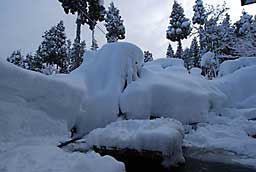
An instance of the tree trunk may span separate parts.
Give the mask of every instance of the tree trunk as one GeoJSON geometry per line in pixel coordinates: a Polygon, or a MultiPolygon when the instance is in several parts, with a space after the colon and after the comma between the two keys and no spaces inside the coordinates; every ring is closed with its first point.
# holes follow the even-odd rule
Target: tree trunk
{"type": "Polygon", "coordinates": [[[80,36],[81,34],[81,27],[82,23],[81,25],[80,13],[77,13],[77,18],[76,22],[77,26],[76,35],[76,40],[79,44],[81,40],[80,36]]]}
{"type": "MultiPolygon", "coordinates": [[[[78,44],[80,44],[81,39],[80,34],[81,36],[81,28],[82,24],[81,21],[80,14],[78,11],[77,15],[77,19],[76,22],[77,26],[76,35],[75,42],[78,44]]],[[[80,65],[80,61],[79,57],[80,58],[78,53],[76,53],[75,58],[75,60],[72,68],[75,69],[79,67],[80,65]]]]}
{"type": "Polygon", "coordinates": [[[92,49],[95,50],[95,46],[94,48],[95,44],[95,32],[93,28],[92,33],[92,49]]]}

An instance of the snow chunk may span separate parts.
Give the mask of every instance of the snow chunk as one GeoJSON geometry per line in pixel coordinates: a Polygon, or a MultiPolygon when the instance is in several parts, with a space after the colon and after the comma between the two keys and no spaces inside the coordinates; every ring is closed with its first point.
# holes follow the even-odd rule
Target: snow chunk
{"type": "Polygon", "coordinates": [[[111,147],[135,149],[136,150],[143,150],[158,151],[162,153],[166,158],[170,159],[170,164],[175,164],[179,162],[183,162],[184,160],[182,153],[182,142],[184,135],[184,131],[181,123],[175,120],[171,119],[167,119],[161,118],[162,119],[150,120],[128,120],[115,122],[108,125],[104,128],[95,129],[86,137],[87,141],[90,146],[105,146],[111,148],[111,147]]]}
{"type": "Polygon", "coordinates": [[[159,67],[156,69],[146,65],[146,66],[141,69],[139,80],[130,84],[120,97],[120,105],[122,112],[126,115],[128,119],[149,119],[151,115],[156,116],[167,117],[176,119],[184,123],[192,123],[199,122],[204,120],[204,115],[208,113],[208,111],[221,105],[225,98],[225,96],[213,85],[208,81],[201,77],[190,75],[187,71],[179,70],[185,67],[178,69],[175,66],[164,69],[159,67]]]}
{"type": "Polygon", "coordinates": [[[214,63],[215,63],[215,54],[212,52],[208,52],[206,53],[202,56],[201,63],[202,68],[203,67],[208,66],[214,63]]]}
{"type": "Polygon", "coordinates": [[[76,120],[75,128],[77,126],[78,135],[76,136],[81,136],[89,132],[94,129],[99,127],[103,127],[111,122],[116,121],[119,113],[119,99],[121,94],[126,87],[126,86],[130,84],[138,79],[138,73],[143,63],[143,53],[140,48],[134,45],[127,43],[112,43],[104,45],[101,49],[91,55],[92,57],[85,56],[89,59],[77,70],[84,71],[81,73],[83,75],[85,82],[86,93],[84,95],[83,101],[81,105],[81,109],[83,112],[76,120]]]}
{"type": "Polygon", "coordinates": [[[231,60],[223,62],[220,66],[219,72],[219,76],[221,77],[226,75],[229,74],[230,74],[242,68],[250,66],[256,65],[256,57],[242,57],[240,58],[235,60],[231,60]]]}
{"type": "Polygon", "coordinates": [[[256,100],[256,74],[255,76],[256,70],[256,66],[249,66],[236,71],[235,72],[217,79],[212,82],[228,97],[227,106],[229,106],[239,108],[255,108],[256,106],[255,102],[256,100]]]}

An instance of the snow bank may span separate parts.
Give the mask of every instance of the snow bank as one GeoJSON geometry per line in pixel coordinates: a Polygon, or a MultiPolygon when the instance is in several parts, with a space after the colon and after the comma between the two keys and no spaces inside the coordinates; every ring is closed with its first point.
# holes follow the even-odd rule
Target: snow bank
{"type": "Polygon", "coordinates": [[[105,146],[109,148],[116,147],[119,149],[126,148],[140,150],[158,151],[162,153],[164,157],[168,158],[169,162],[168,164],[175,164],[179,162],[185,162],[182,153],[182,144],[184,135],[184,131],[181,123],[175,120],[161,118],[163,119],[149,120],[128,120],[115,122],[108,125],[104,128],[94,129],[86,138],[87,142],[91,147],[95,145],[100,147],[101,146],[105,146]]]}
{"type": "Polygon", "coordinates": [[[175,66],[184,67],[184,61],[182,59],[174,58],[159,58],[161,59],[157,59],[153,61],[146,63],[145,62],[145,66],[149,67],[150,66],[159,66],[159,65],[163,68],[172,67],[170,66],[175,66]]]}
{"type": "MultiPolygon", "coordinates": [[[[81,105],[81,109],[83,113],[76,119],[76,126],[78,130],[78,136],[86,134],[90,131],[98,127],[103,127],[111,122],[115,121],[117,119],[119,112],[119,98],[124,89],[132,82],[138,80],[138,72],[141,67],[143,63],[143,52],[139,48],[134,45],[127,43],[113,43],[102,46],[102,48],[95,53],[87,54],[86,58],[89,59],[77,70],[81,70],[80,73],[85,80],[85,84],[86,94],[83,95],[83,101],[81,105]]],[[[79,72],[73,74],[75,75],[79,75],[79,72]]]]}
{"type": "Polygon", "coordinates": [[[240,58],[235,60],[231,60],[223,62],[220,66],[218,77],[219,76],[221,77],[226,75],[229,74],[233,73],[238,70],[242,68],[244,68],[250,66],[256,65],[256,57],[242,57],[240,58]]]}
{"type": "MultiPolygon", "coordinates": [[[[249,137],[256,134],[256,121],[248,121],[246,115],[247,111],[241,110],[230,109],[222,111],[221,116],[215,114],[211,114],[208,120],[208,124],[202,124],[198,126],[197,130],[193,130],[185,136],[184,142],[207,152],[207,151],[213,154],[215,151],[220,157],[224,155],[229,155],[230,158],[226,159],[228,163],[232,163],[237,162],[241,164],[248,165],[256,168],[256,152],[255,148],[256,146],[256,142],[255,138],[249,137]]],[[[221,159],[217,161],[223,162],[221,159]]]]}
{"type": "MultiPolygon", "coordinates": [[[[74,121],[76,115],[80,114],[81,95],[83,92],[82,88],[76,87],[60,79],[53,76],[51,77],[46,76],[39,73],[28,71],[20,68],[2,60],[0,60],[0,76],[1,80],[0,85],[0,101],[19,106],[28,107],[28,108],[43,112],[49,116],[56,119],[68,121],[70,122],[70,126],[72,126],[72,121],[74,121]],[[72,100],[72,103],[69,102],[72,100]]],[[[0,111],[4,111],[8,114],[9,113],[8,106],[2,106],[1,106],[0,111]]],[[[23,111],[24,115],[26,115],[27,111],[23,111]]],[[[11,111],[15,112],[15,108],[11,111]]],[[[18,109],[15,113],[19,113],[18,109]]]]}
{"type": "Polygon", "coordinates": [[[208,111],[221,105],[225,98],[225,96],[214,86],[211,83],[200,76],[190,75],[183,66],[177,69],[176,67],[161,68],[161,63],[158,67],[146,66],[141,69],[139,80],[130,84],[121,96],[120,101],[121,111],[126,114],[128,119],[147,119],[151,116],[157,116],[173,118],[185,123],[193,123],[203,121],[205,115],[208,111]]]}
{"type": "Polygon", "coordinates": [[[58,149],[54,146],[46,145],[24,145],[17,147],[12,147],[9,151],[0,153],[0,159],[1,161],[0,166],[0,170],[4,172],[48,172],[52,171],[57,172],[104,172],[124,172],[125,168],[123,163],[117,161],[109,156],[101,157],[100,155],[93,152],[90,152],[86,154],[78,153],[67,153],[60,149],[58,149]]]}
{"type": "Polygon", "coordinates": [[[57,147],[58,142],[68,138],[67,121],[71,123],[80,112],[81,97],[82,89],[74,84],[75,78],[71,80],[67,77],[61,76],[48,77],[31,71],[24,70],[4,61],[0,60],[0,149],[0,171],[9,172],[41,172],[45,171],[64,172],[80,171],[95,172],[100,172],[104,171],[111,172],[124,172],[124,164],[117,161],[110,157],[101,157],[97,154],[92,152],[87,154],[73,153],[65,152],[57,147]]]}
{"type": "Polygon", "coordinates": [[[256,74],[255,76],[256,70],[256,66],[250,66],[248,67],[242,68],[228,75],[226,75],[213,81],[213,82],[227,97],[228,98],[227,105],[228,106],[239,108],[255,108],[256,106],[255,101],[256,103],[256,74]]]}

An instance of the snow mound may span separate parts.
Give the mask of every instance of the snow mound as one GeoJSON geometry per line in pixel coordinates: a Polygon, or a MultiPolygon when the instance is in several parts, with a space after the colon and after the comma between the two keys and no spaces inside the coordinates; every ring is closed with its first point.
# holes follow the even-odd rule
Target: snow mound
{"type": "Polygon", "coordinates": [[[210,65],[214,63],[215,63],[215,54],[212,52],[208,52],[204,54],[203,55],[201,61],[201,67],[209,66],[210,65]]]}
{"type": "Polygon", "coordinates": [[[122,112],[126,115],[128,119],[148,119],[152,116],[157,116],[173,118],[187,124],[203,121],[206,114],[214,108],[218,108],[225,100],[225,95],[221,92],[213,85],[211,83],[200,76],[190,75],[187,71],[181,70],[182,68],[177,69],[176,67],[160,68],[161,67],[155,68],[146,66],[141,69],[140,75],[140,79],[129,85],[124,91],[120,99],[120,105],[122,112]]]}
{"type": "Polygon", "coordinates": [[[145,66],[149,67],[150,66],[159,66],[159,65],[163,68],[165,68],[173,66],[177,66],[184,67],[184,61],[182,59],[174,58],[159,58],[161,59],[157,59],[153,61],[146,63],[145,62],[145,66]]]}
{"type": "Polygon", "coordinates": [[[84,71],[75,73],[72,75],[80,75],[82,74],[85,81],[85,88],[86,90],[83,96],[83,101],[81,105],[81,109],[83,113],[77,118],[75,126],[78,132],[77,136],[80,136],[86,134],[92,130],[99,127],[103,127],[111,122],[116,121],[120,111],[119,108],[119,98],[126,86],[135,81],[138,80],[138,72],[141,67],[143,63],[143,53],[137,46],[127,43],[111,43],[105,45],[99,50],[95,53],[87,54],[88,61],[81,66],[79,70],[84,71]]]}
{"type": "MultiPolygon", "coordinates": [[[[208,124],[202,124],[198,126],[197,130],[193,130],[185,136],[185,140],[183,141],[187,144],[190,144],[207,152],[207,150],[213,153],[216,152],[220,156],[228,153],[231,158],[230,163],[238,162],[238,163],[251,166],[255,168],[256,156],[256,152],[255,148],[256,146],[256,142],[255,138],[250,137],[256,134],[256,121],[248,121],[246,115],[247,111],[241,110],[229,109],[224,111],[223,110],[221,116],[212,113],[209,117],[208,124]]],[[[219,161],[222,162],[222,160],[219,161]]]]}
{"type": "Polygon", "coordinates": [[[244,68],[250,66],[256,65],[256,57],[242,57],[240,58],[235,60],[231,60],[223,62],[220,66],[219,73],[219,77],[225,76],[225,75],[233,73],[238,70],[242,68],[244,68]]]}
{"type": "Polygon", "coordinates": [[[90,152],[86,154],[80,153],[67,153],[60,149],[58,149],[54,146],[46,145],[22,145],[24,146],[14,147],[10,150],[6,152],[2,152],[0,155],[1,162],[0,165],[0,171],[7,172],[48,172],[52,171],[57,172],[103,172],[101,171],[108,172],[124,172],[125,170],[124,164],[115,160],[115,159],[109,156],[102,157],[94,152],[90,152]]]}
{"type": "Polygon", "coordinates": [[[99,147],[104,146],[109,148],[116,147],[119,149],[126,148],[138,150],[142,150],[157,151],[161,152],[169,160],[169,164],[175,164],[179,162],[185,162],[182,153],[182,144],[184,135],[184,131],[181,123],[175,120],[171,119],[163,119],[149,120],[127,120],[115,122],[110,124],[103,128],[96,129],[89,133],[86,137],[88,143],[91,147],[95,145],[99,147]]]}
{"type": "Polygon", "coordinates": [[[256,74],[255,76],[256,70],[256,66],[250,66],[248,67],[242,68],[230,74],[217,79],[213,81],[214,83],[227,97],[228,98],[227,105],[228,106],[239,108],[255,108],[256,106],[255,101],[256,103],[256,74]]]}

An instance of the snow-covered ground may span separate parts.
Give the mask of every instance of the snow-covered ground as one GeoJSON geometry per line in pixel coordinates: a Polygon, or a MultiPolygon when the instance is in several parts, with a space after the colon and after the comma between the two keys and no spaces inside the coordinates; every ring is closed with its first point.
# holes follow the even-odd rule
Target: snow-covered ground
{"type": "Polygon", "coordinates": [[[68,139],[67,120],[70,124],[78,113],[81,102],[81,90],[77,87],[73,87],[69,79],[61,78],[64,76],[58,76],[58,79],[54,78],[49,78],[43,75],[37,73],[24,70],[4,61],[0,61],[0,76],[1,80],[0,85],[0,172],[44,172],[48,171],[61,172],[81,171],[94,172],[100,172],[104,171],[111,172],[125,172],[124,164],[108,156],[102,157],[94,152],[90,152],[86,154],[65,152],[57,147],[58,142],[68,139]]]}
{"type": "MultiPolygon", "coordinates": [[[[185,144],[195,148],[214,150],[221,150],[233,153],[237,158],[232,160],[255,167],[256,161],[256,139],[250,137],[256,134],[256,122],[249,119],[256,119],[256,67],[254,58],[249,59],[250,62],[239,61],[233,62],[225,62],[220,68],[224,76],[212,81],[208,81],[199,75],[200,71],[195,68],[190,74],[184,69],[182,60],[168,59],[162,59],[143,65],[143,53],[137,46],[127,43],[107,44],[96,53],[86,53],[86,63],[69,75],[46,76],[19,68],[0,59],[0,171],[48,171],[71,171],[88,168],[88,171],[102,171],[102,165],[105,171],[124,171],[124,165],[109,157],[101,157],[93,152],[83,155],[79,153],[68,153],[55,147],[58,141],[66,140],[68,132],[72,127],[77,127],[76,137],[83,136],[93,130],[107,135],[99,139],[111,137],[111,133],[107,134],[108,127],[102,130],[97,128],[103,128],[107,125],[112,126],[119,124],[119,122],[110,124],[118,119],[118,115],[123,115],[129,119],[148,119],[152,116],[166,117],[175,119],[183,123],[189,132],[185,136],[185,144]],[[196,131],[186,126],[191,123],[199,123],[196,131]]],[[[141,142],[141,148],[150,147],[158,150],[162,148],[146,140],[141,142]]],[[[160,132],[154,133],[154,130],[145,130],[141,132],[165,136],[158,141],[164,141],[167,136],[160,132]]],[[[143,126],[135,122],[132,131],[143,126]]],[[[131,120],[123,123],[128,125],[131,120]]],[[[170,137],[166,142],[172,141],[170,137]]],[[[124,132],[129,133],[128,128],[124,132]]],[[[166,126],[161,124],[160,128],[166,126]]],[[[153,129],[159,131],[157,127],[153,129]]]]}

